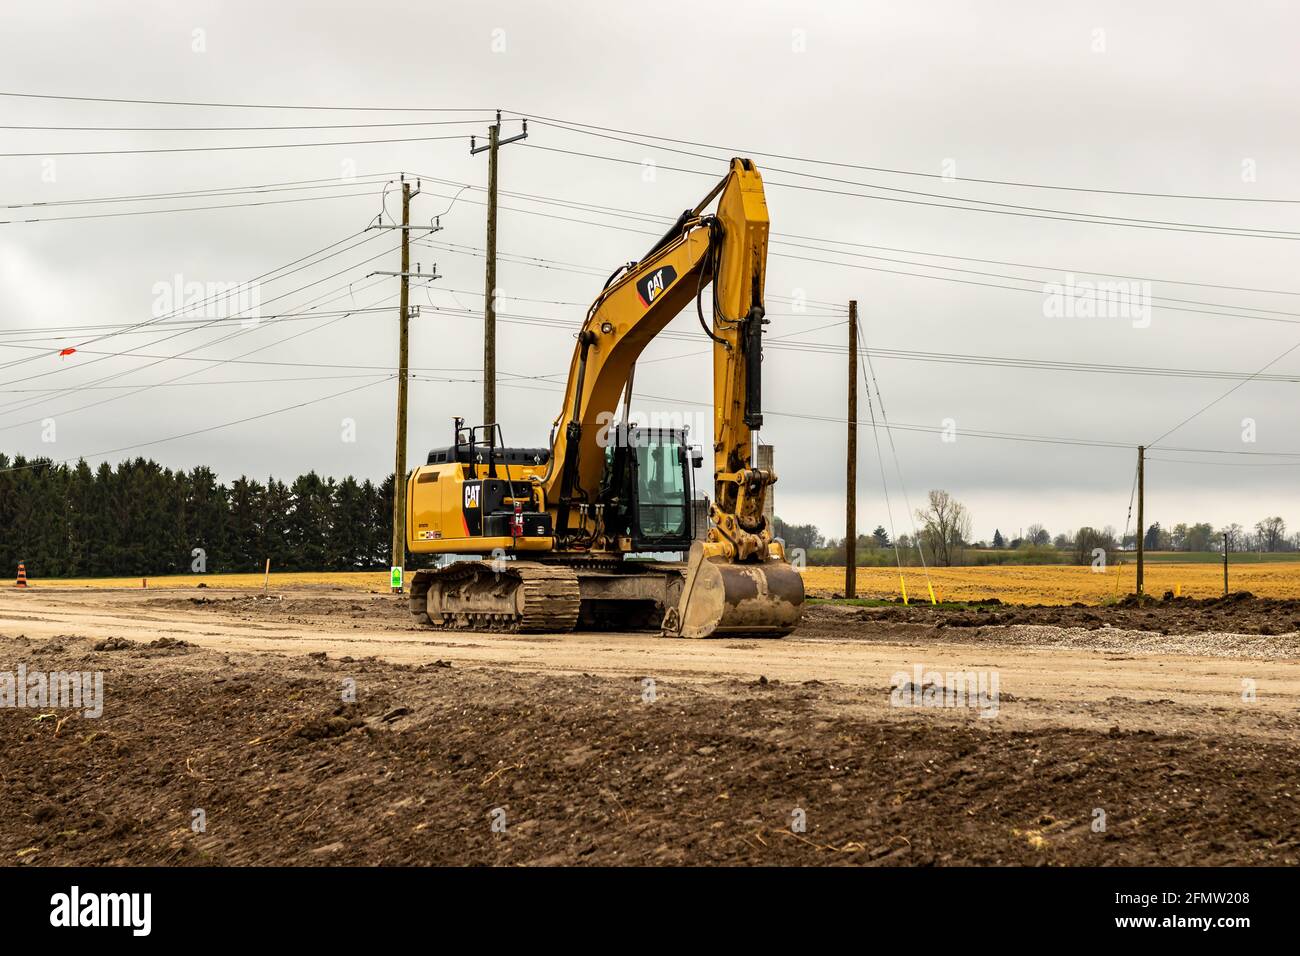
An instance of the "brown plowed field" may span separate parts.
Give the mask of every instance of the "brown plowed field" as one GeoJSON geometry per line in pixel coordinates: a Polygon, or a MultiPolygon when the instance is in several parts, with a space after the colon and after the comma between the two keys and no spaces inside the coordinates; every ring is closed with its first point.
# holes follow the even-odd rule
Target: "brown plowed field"
{"type": "Polygon", "coordinates": [[[811,605],[802,628],[785,641],[670,641],[649,634],[491,635],[416,630],[398,598],[319,588],[261,595],[232,591],[7,590],[0,593],[0,672],[103,671],[104,711],[98,719],[54,707],[0,708],[0,862],[7,864],[710,864],[1287,864],[1300,860],[1300,604],[1252,599],[1083,608],[869,608],[811,605]],[[919,665],[926,671],[997,674],[1000,698],[990,717],[971,707],[891,706],[891,680],[919,665]]]}

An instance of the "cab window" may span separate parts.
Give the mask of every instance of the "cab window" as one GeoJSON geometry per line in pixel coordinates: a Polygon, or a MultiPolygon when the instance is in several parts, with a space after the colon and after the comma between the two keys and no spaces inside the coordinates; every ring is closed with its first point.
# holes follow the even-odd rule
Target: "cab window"
{"type": "Polygon", "coordinates": [[[644,436],[636,448],[638,521],[641,534],[647,538],[682,537],[686,531],[686,504],[687,494],[684,483],[684,467],[679,458],[679,444],[653,436],[644,436]]]}

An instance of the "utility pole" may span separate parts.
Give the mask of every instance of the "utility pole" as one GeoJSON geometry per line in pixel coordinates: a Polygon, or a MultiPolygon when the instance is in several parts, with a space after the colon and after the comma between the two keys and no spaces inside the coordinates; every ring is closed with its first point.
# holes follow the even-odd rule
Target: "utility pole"
{"type": "Polygon", "coordinates": [[[1229,541],[1229,535],[1227,531],[1223,531],[1223,563],[1224,585],[1224,597],[1227,597],[1229,593],[1229,574],[1228,563],[1229,541]]]}
{"type": "Polygon", "coordinates": [[[415,191],[402,176],[402,221],[400,225],[374,224],[368,228],[398,229],[402,231],[400,272],[378,271],[369,274],[396,276],[400,278],[399,311],[399,354],[397,384],[393,517],[390,574],[391,593],[402,593],[405,561],[405,510],[406,444],[408,425],[409,348],[409,321],[413,314],[409,301],[409,281],[411,277],[433,280],[438,278],[436,263],[430,273],[421,273],[418,264],[415,273],[410,270],[410,235],[412,229],[426,229],[432,232],[440,230],[441,226],[436,222],[428,226],[412,226],[410,222],[410,202],[420,191],[418,179],[415,191]]]}
{"type": "Polygon", "coordinates": [[[1144,474],[1145,446],[1138,446],[1137,497],[1137,543],[1136,593],[1139,598],[1143,595],[1144,578],[1144,474]]]}
{"type": "Polygon", "coordinates": [[[500,139],[501,111],[496,110],[496,123],[489,127],[489,143],[484,146],[476,146],[476,137],[471,137],[471,156],[487,150],[489,155],[484,309],[483,412],[483,425],[490,427],[496,423],[495,396],[496,372],[496,311],[495,307],[496,289],[498,160],[498,147],[527,138],[527,120],[523,120],[523,129],[521,133],[504,140],[500,139]]]}
{"type": "Polygon", "coordinates": [[[412,193],[409,182],[402,181],[402,222],[401,267],[399,305],[399,357],[397,391],[396,446],[393,492],[393,529],[390,586],[392,593],[402,593],[405,558],[405,506],[404,481],[406,473],[406,461],[409,335],[410,202],[412,193]]]}
{"type": "Polygon", "coordinates": [[[857,343],[857,300],[849,300],[848,340],[848,399],[846,449],[847,459],[846,494],[845,579],[845,597],[851,599],[856,597],[856,494],[857,448],[857,378],[858,374],[857,343]]]}

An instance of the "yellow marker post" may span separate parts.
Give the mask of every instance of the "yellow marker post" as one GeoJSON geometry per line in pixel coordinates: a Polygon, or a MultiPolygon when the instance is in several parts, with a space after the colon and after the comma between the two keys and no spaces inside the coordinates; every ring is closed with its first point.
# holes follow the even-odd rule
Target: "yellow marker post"
{"type": "Polygon", "coordinates": [[[900,574],[900,586],[903,599],[905,606],[909,604],[909,602],[904,579],[902,574],[900,574]]]}
{"type": "Polygon", "coordinates": [[[1177,583],[1175,587],[1175,597],[1181,597],[1181,583],[1177,583]]]}
{"type": "Polygon", "coordinates": [[[927,585],[929,592],[929,594],[932,605],[936,605],[937,601],[932,583],[927,579],[927,585]]]}

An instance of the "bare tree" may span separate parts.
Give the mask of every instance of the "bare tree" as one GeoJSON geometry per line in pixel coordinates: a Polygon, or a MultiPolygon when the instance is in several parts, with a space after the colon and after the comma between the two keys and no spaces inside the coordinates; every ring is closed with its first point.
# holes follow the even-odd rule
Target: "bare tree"
{"type": "Polygon", "coordinates": [[[1283,518],[1277,516],[1266,518],[1256,524],[1255,529],[1263,550],[1271,552],[1277,551],[1280,543],[1285,540],[1286,524],[1283,518]]]}
{"type": "Polygon", "coordinates": [[[1082,565],[1091,564],[1097,557],[1094,552],[1098,550],[1108,554],[1116,548],[1114,529],[1109,526],[1101,531],[1089,526],[1083,526],[1075,533],[1073,541],[1075,563],[1082,565]]]}
{"type": "Polygon", "coordinates": [[[972,520],[966,508],[943,490],[935,489],[928,493],[928,509],[916,511],[917,517],[924,525],[921,534],[925,542],[929,547],[936,563],[951,567],[959,548],[968,541],[972,533],[972,520]]]}
{"type": "Polygon", "coordinates": [[[1223,527],[1220,531],[1221,541],[1225,540],[1229,550],[1238,550],[1244,545],[1244,538],[1243,529],[1240,524],[1233,523],[1223,527]]]}

